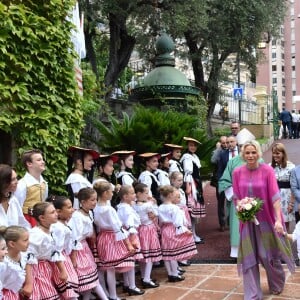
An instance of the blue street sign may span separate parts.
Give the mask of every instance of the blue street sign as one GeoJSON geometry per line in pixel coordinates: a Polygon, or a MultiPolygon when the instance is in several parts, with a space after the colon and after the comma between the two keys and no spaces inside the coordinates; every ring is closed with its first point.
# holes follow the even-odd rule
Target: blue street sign
{"type": "Polygon", "coordinates": [[[243,95],[243,88],[235,88],[234,87],[233,92],[234,99],[241,99],[243,95]]]}

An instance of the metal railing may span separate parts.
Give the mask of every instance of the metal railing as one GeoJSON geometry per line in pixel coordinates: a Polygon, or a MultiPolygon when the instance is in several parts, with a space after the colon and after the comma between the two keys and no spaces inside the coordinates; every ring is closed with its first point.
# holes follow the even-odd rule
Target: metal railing
{"type": "Polygon", "coordinates": [[[255,100],[248,99],[244,97],[239,97],[235,99],[232,93],[228,93],[224,92],[219,95],[219,100],[215,107],[213,117],[221,119],[225,122],[226,121],[238,121],[242,124],[269,124],[273,119],[273,102],[271,101],[271,97],[267,96],[265,99],[255,100]],[[238,104],[240,100],[240,105],[238,104]]]}

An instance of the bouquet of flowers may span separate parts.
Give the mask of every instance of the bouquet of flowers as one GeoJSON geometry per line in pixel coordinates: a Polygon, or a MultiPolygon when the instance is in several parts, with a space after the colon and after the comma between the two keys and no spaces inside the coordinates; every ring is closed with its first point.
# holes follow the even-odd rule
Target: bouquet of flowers
{"type": "Polygon", "coordinates": [[[248,221],[252,221],[257,225],[259,225],[259,221],[257,219],[255,215],[257,212],[261,210],[263,203],[261,199],[253,197],[248,197],[241,199],[236,207],[237,213],[236,213],[239,220],[240,220],[244,223],[248,221]]]}

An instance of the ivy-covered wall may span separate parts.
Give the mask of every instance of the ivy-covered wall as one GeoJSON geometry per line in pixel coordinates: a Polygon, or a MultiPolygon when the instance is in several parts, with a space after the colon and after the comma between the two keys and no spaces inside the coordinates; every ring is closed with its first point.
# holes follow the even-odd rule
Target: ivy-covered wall
{"type": "MultiPolygon", "coordinates": [[[[83,124],[82,99],[77,92],[74,73],[74,61],[75,55],[72,50],[72,44],[70,40],[70,35],[72,24],[65,19],[74,4],[74,0],[50,0],[40,1],[22,0],[5,0],[0,2],[0,129],[10,134],[15,145],[17,160],[24,149],[37,148],[43,150],[47,165],[47,170],[44,174],[52,191],[64,191],[63,183],[66,177],[66,153],[69,145],[78,143],[83,124]]],[[[19,168],[18,173],[22,175],[19,168]]]]}

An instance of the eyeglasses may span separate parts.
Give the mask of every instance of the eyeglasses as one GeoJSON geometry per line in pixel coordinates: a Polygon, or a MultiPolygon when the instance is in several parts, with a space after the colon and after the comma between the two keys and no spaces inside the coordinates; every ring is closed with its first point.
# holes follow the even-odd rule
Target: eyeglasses
{"type": "Polygon", "coordinates": [[[238,127],[231,127],[231,129],[238,129],[238,127]]]}

